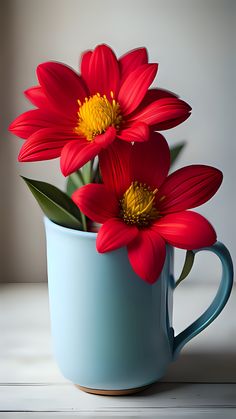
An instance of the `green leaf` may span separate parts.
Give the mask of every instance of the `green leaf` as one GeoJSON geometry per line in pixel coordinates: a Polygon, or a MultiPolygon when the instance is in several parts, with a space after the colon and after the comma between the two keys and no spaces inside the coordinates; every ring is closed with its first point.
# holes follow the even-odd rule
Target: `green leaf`
{"type": "Polygon", "coordinates": [[[171,162],[171,166],[175,163],[178,158],[183,150],[186,144],[186,142],[181,142],[183,143],[180,143],[172,147],[170,147],[171,162]]]}
{"type": "Polygon", "coordinates": [[[83,175],[85,185],[86,184],[87,184],[91,182],[92,174],[92,162],[90,161],[88,161],[82,168],[81,170],[83,175]]]}
{"type": "Polygon", "coordinates": [[[66,192],[69,197],[71,197],[73,193],[77,188],[74,183],[71,177],[69,176],[67,180],[66,187],[66,192]]]}
{"type": "Polygon", "coordinates": [[[181,282],[187,277],[191,270],[194,262],[195,255],[193,251],[189,250],[186,252],[186,256],[183,268],[181,274],[179,278],[176,282],[175,286],[177,287],[180,283],[181,282]]]}
{"type": "Polygon", "coordinates": [[[23,179],[36,199],[42,210],[47,217],[52,221],[62,226],[75,229],[82,229],[80,212],[78,208],[71,199],[63,192],[54,186],[47,183],[26,178],[22,176],[23,179]]]}
{"type": "MultiPolygon", "coordinates": [[[[66,189],[67,195],[71,196],[77,189],[84,185],[85,185],[85,180],[82,171],[82,169],[79,170],[71,174],[68,178],[66,189]]],[[[87,220],[85,215],[80,210],[80,215],[82,226],[84,231],[87,231],[87,220]]]]}
{"type": "Polygon", "coordinates": [[[76,191],[79,188],[84,185],[84,182],[81,176],[81,173],[79,172],[75,172],[70,175],[67,180],[66,189],[67,194],[71,197],[71,196],[75,190],[76,191]]]}

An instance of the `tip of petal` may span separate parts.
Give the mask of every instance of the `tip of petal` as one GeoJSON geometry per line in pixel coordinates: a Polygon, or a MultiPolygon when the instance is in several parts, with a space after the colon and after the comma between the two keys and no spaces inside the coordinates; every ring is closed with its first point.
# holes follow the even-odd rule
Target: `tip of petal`
{"type": "Polygon", "coordinates": [[[24,129],[24,126],[19,122],[19,118],[22,116],[19,116],[9,125],[8,130],[10,132],[16,136],[22,138],[22,139],[26,139],[28,136],[27,129],[24,129]]]}
{"type": "Polygon", "coordinates": [[[25,90],[24,89],[23,93],[26,98],[29,99],[29,91],[32,89],[30,88],[29,88],[25,90]]]}
{"type": "Polygon", "coordinates": [[[29,142],[25,141],[18,155],[18,162],[27,162],[32,161],[31,154],[30,156],[29,148],[27,143],[29,142]]]}
{"type": "Polygon", "coordinates": [[[15,125],[15,121],[13,121],[8,127],[8,131],[12,132],[13,133],[14,133],[15,125]]]}
{"type": "Polygon", "coordinates": [[[64,69],[66,70],[68,69],[72,71],[73,71],[71,67],[63,63],[55,61],[47,61],[49,62],[44,62],[38,65],[36,71],[36,72],[40,85],[44,84],[40,82],[46,81],[45,80],[45,78],[48,74],[52,73],[52,74],[56,71],[61,73],[63,74],[64,69]]]}
{"type": "Polygon", "coordinates": [[[145,56],[145,61],[148,62],[148,52],[146,47],[138,47],[140,48],[135,48],[133,51],[139,52],[140,55],[141,53],[144,58],[145,56]]]}
{"type": "Polygon", "coordinates": [[[177,98],[178,102],[179,102],[179,106],[182,107],[183,107],[183,108],[186,112],[190,112],[192,111],[192,107],[186,102],[182,100],[177,98]]]}
{"type": "Polygon", "coordinates": [[[51,66],[51,62],[45,62],[38,65],[36,70],[36,74],[40,85],[43,85],[43,82],[44,78],[51,66]]]}
{"type": "Polygon", "coordinates": [[[103,243],[96,241],[96,249],[98,253],[106,253],[106,248],[103,243]]]}
{"type": "Polygon", "coordinates": [[[51,62],[42,62],[44,63],[40,63],[37,67],[36,72],[38,76],[48,67],[50,66],[51,62]]]}
{"type": "Polygon", "coordinates": [[[25,154],[20,151],[19,155],[18,156],[18,162],[26,162],[27,160],[24,155],[25,154]]]}
{"type": "Polygon", "coordinates": [[[61,158],[60,161],[60,168],[62,173],[64,177],[66,177],[70,175],[77,170],[72,166],[72,168],[66,161],[61,158]]]}
{"type": "Polygon", "coordinates": [[[60,168],[63,175],[65,177],[69,176],[69,175],[73,172],[68,169],[69,168],[64,167],[61,163],[61,159],[60,161],[60,168]]]}
{"type": "Polygon", "coordinates": [[[220,182],[218,183],[221,184],[223,180],[223,173],[218,169],[214,168],[215,172],[216,179],[220,182]]]}
{"type": "Polygon", "coordinates": [[[107,148],[115,139],[116,135],[116,131],[115,127],[111,126],[107,128],[107,130],[102,134],[100,134],[95,137],[94,141],[96,144],[100,144],[102,147],[103,148],[107,148]]]}
{"type": "Polygon", "coordinates": [[[109,50],[113,52],[112,48],[108,45],[104,43],[100,44],[95,47],[95,50],[100,50],[98,49],[106,51],[109,50]]]}

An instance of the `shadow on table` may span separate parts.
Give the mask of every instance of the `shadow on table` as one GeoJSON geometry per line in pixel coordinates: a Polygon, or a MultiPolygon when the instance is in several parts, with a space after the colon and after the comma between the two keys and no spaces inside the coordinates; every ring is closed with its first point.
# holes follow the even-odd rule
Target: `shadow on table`
{"type": "Polygon", "coordinates": [[[170,366],[167,373],[163,379],[163,381],[201,382],[217,382],[224,383],[231,382],[236,382],[236,347],[235,351],[226,353],[222,352],[199,352],[185,353],[181,354],[177,360],[173,363],[170,366]]]}
{"type": "Polygon", "coordinates": [[[161,381],[153,385],[149,388],[140,393],[137,393],[137,397],[145,394],[153,395],[152,394],[174,391],[177,387],[180,388],[188,386],[191,383],[236,383],[236,350],[235,353],[212,353],[208,352],[194,353],[188,354],[182,353],[175,362],[171,364],[166,374],[161,381]]]}

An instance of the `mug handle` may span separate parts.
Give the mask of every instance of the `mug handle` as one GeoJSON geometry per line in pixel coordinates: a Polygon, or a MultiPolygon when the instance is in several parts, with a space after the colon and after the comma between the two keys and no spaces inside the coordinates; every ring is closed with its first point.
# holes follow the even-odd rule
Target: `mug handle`
{"type": "Polygon", "coordinates": [[[217,255],[221,261],[222,267],[222,274],[220,284],[216,295],[209,307],[205,311],[200,317],[184,330],[175,337],[174,336],[173,349],[173,359],[175,359],[184,345],[208,326],[213,322],[220,313],[224,307],[228,300],[232,289],[233,281],[233,265],[232,260],[230,254],[228,250],[224,244],[220,242],[216,242],[213,246],[199,249],[193,250],[194,254],[204,250],[209,251],[217,255]]]}

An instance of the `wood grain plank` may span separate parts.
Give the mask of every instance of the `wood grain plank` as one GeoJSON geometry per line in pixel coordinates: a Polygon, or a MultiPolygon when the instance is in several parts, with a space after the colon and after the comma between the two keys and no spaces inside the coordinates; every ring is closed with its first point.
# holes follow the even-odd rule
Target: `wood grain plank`
{"type": "Polygon", "coordinates": [[[159,383],[141,393],[132,396],[118,397],[110,397],[98,396],[85,393],[79,390],[75,386],[68,384],[69,385],[33,386],[0,386],[0,411],[38,412],[64,412],[95,413],[99,412],[110,413],[114,412],[126,414],[127,413],[147,413],[154,414],[157,409],[181,409],[185,408],[200,409],[209,408],[213,409],[220,408],[236,408],[236,385],[232,384],[198,384],[176,383],[159,383]]]}
{"type": "MultiPolygon", "coordinates": [[[[236,413],[235,409],[223,409],[219,408],[215,409],[193,409],[189,408],[183,409],[181,408],[173,411],[173,409],[166,408],[164,409],[156,409],[154,413],[132,413],[128,414],[113,412],[113,414],[102,412],[98,412],[95,414],[85,413],[79,416],[81,418],[92,419],[102,418],[111,419],[115,418],[130,419],[158,419],[206,419],[235,419],[235,415],[236,413]]],[[[7,412],[1,413],[0,411],[0,419],[42,419],[42,412],[7,412]]],[[[77,412],[72,413],[58,412],[52,412],[43,414],[43,419],[51,419],[55,418],[64,419],[73,419],[78,416],[77,412]]]]}

